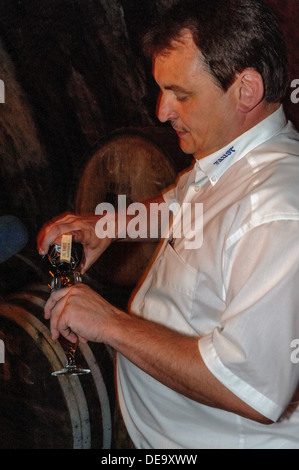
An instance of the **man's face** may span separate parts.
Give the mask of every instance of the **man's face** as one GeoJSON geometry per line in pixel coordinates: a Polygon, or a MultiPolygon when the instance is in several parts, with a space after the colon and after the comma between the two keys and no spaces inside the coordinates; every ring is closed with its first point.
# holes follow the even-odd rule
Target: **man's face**
{"type": "Polygon", "coordinates": [[[236,137],[234,121],[237,113],[236,98],[236,92],[233,86],[225,93],[215,83],[212,77],[205,69],[202,61],[200,52],[194,44],[191,33],[187,32],[182,36],[182,41],[174,43],[175,48],[168,53],[159,55],[154,59],[153,70],[154,77],[161,90],[157,108],[157,115],[161,122],[170,121],[178,136],[180,146],[185,153],[192,154],[198,159],[202,158],[222,148],[236,137]]]}

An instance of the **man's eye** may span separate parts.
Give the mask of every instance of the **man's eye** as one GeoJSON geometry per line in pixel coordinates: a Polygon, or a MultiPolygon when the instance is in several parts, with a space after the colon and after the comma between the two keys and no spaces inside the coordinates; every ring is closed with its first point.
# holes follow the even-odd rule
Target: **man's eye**
{"type": "Polygon", "coordinates": [[[177,101],[178,101],[182,102],[187,100],[188,99],[188,95],[176,95],[176,97],[177,101]]]}

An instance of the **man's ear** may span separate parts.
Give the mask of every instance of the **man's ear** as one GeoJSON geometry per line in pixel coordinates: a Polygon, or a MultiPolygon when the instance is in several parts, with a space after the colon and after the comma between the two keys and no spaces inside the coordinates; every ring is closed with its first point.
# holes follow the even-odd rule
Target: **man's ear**
{"type": "Polygon", "coordinates": [[[239,92],[239,110],[244,113],[248,113],[258,105],[263,100],[264,96],[264,87],[263,80],[261,76],[258,72],[253,69],[246,69],[238,76],[239,92]]]}

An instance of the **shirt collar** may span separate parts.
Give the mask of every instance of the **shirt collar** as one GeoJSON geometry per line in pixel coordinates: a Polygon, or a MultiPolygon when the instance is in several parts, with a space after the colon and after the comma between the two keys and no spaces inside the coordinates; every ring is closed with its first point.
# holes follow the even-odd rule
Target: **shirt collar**
{"type": "Polygon", "coordinates": [[[216,152],[200,160],[196,161],[194,169],[197,171],[202,171],[209,179],[212,185],[214,186],[224,173],[236,162],[255,148],[268,140],[281,131],[287,125],[287,121],[282,105],[278,110],[245,133],[240,136],[229,144],[216,152]]]}

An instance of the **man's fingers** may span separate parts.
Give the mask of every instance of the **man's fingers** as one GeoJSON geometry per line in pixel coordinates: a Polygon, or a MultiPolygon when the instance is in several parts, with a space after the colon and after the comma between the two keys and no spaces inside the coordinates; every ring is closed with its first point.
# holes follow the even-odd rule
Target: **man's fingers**
{"type": "Polygon", "coordinates": [[[51,221],[43,226],[39,233],[37,237],[37,247],[39,254],[44,255],[48,252],[49,246],[54,243],[60,243],[61,236],[66,233],[73,234],[75,240],[77,234],[71,232],[76,231],[76,227],[73,226],[75,221],[77,224],[78,218],[74,214],[68,213],[64,216],[60,216],[56,219],[51,220],[51,221]]]}
{"type": "Polygon", "coordinates": [[[62,314],[65,309],[69,296],[72,287],[68,287],[52,292],[45,306],[44,310],[44,314],[46,319],[50,319],[50,330],[52,339],[55,340],[61,335],[66,339],[72,342],[72,343],[76,343],[78,340],[83,343],[87,343],[87,340],[83,337],[73,332],[62,314]]]}
{"type": "Polygon", "coordinates": [[[63,322],[60,322],[59,327],[60,334],[66,339],[72,343],[77,343],[79,339],[77,335],[74,333],[72,331],[70,327],[66,325],[60,324],[63,322]]]}
{"type": "Polygon", "coordinates": [[[59,331],[58,325],[61,314],[64,309],[71,287],[65,287],[67,288],[60,289],[52,292],[45,306],[44,310],[44,314],[46,319],[50,319],[50,328],[52,339],[55,340],[59,337],[60,332],[59,331]]]}
{"type": "Polygon", "coordinates": [[[37,248],[40,255],[44,255],[48,253],[49,247],[53,244],[60,244],[61,242],[61,238],[63,234],[70,233],[69,226],[68,224],[61,224],[58,226],[53,226],[48,231],[46,230],[41,232],[37,240],[37,248]]]}
{"type": "Polygon", "coordinates": [[[44,307],[44,315],[47,320],[51,317],[51,313],[53,308],[59,300],[66,296],[69,292],[71,288],[72,287],[64,287],[63,289],[53,290],[50,295],[44,307]]]}

